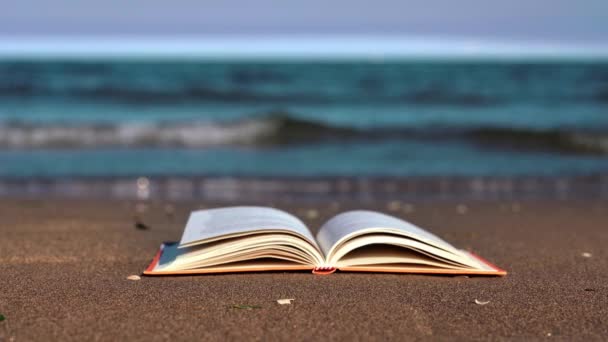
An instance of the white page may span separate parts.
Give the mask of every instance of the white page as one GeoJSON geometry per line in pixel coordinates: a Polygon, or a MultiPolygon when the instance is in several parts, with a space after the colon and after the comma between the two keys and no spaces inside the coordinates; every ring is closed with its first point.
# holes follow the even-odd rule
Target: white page
{"type": "Polygon", "coordinates": [[[384,245],[384,249],[391,249],[395,246],[399,246],[406,250],[414,251],[424,256],[433,258],[447,264],[452,264],[457,267],[469,267],[476,268],[480,266],[476,260],[464,255],[456,255],[439,248],[433,246],[416,240],[401,236],[382,234],[364,234],[349,239],[342,244],[327,257],[328,264],[334,265],[342,261],[342,257],[347,255],[352,251],[358,250],[362,247],[384,245]]]}
{"type": "Polygon", "coordinates": [[[253,251],[262,251],[270,249],[279,249],[290,250],[294,257],[298,257],[306,260],[306,264],[316,265],[323,263],[324,259],[322,255],[312,246],[301,238],[288,234],[266,233],[262,234],[256,234],[229,239],[222,239],[189,248],[180,248],[181,253],[175,257],[171,264],[176,267],[180,267],[187,264],[196,263],[201,264],[207,261],[222,258],[230,261],[230,259],[242,253],[249,253],[253,251]]]}
{"type": "Polygon", "coordinates": [[[180,242],[180,246],[191,245],[197,242],[202,241],[214,240],[223,236],[236,235],[242,235],[253,232],[270,231],[279,231],[292,232],[297,234],[308,240],[315,248],[317,245],[311,233],[304,223],[294,216],[286,212],[277,209],[266,207],[243,207],[231,207],[211,209],[195,211],[191,213],[180,242]]]}
{"type": "Polygon", "coordinates": [[[361,230],[373,228],[378,228],[388,230],[396,230],[408,236],[422,241],[429,242],[438,247],[460,254],[456,248],[433,234],[401,219],[377,212],[362,210],[356,210],[343,213],[335,216],[324,224],[320,229],[317,235],[317,241],[323,253],[328,257],[331,249],[338,241],[347,236],[361,230]]]}
{"type": "MultiPolygon", "coordinates": [[[[278,259],[274,260],[249,260],[237,262],[231,262],[223,265],[219,265],[214,268],[224,271],[232,269],[235,271],[241,271],[253,268],[258,269],[270,269],[274,268],[279,270],[283,270],[293,266],[300,267],[303,265],[288,261],[278,259]]],[[[160,260],[153,270],[155,272],[178,271],[191,270],[186,268],[175,267],[174,263],[176,259],[185,253],[188,253],[188,248],[179,249],[177,244],[173,244],[169,245],[165,245],[162,252],[160,260]]]]}
{"type": "Polygon", "coordinates": [[[391,246],[384,246],[375,245],[365,247],[367,248],[358,249],[347,256],[342,257],[336,265],[339,268],[343,267],[364,266],[375,266],[380,265],[398,267],[421,265],[425,265],[443,268],[458,269],[462,269],[462,267],[443,262],[423,254],[414,251],[410,249],[391,246]]]}

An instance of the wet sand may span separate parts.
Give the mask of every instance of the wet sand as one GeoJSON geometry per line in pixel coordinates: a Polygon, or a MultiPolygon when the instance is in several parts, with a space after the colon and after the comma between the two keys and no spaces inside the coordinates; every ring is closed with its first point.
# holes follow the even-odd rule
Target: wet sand
{"type": "Polygon", "coordinates": [[[143,277],[139,280],[127,280],[128,275],[141,274],[162,241],[179,239],[189,211],[197,208],[232,204],[201,202],[156,202],[138,206],[136,202],[124,200],[4,200],[0,201],[0,312],[6,319],[0,323],[0,340],[127,340],[244,339],[262,340],[291,338],[313,340],[319,338],[344,339],[513,339],[607,340],[608,333],[608,203],[599,201],[506,201],[422,203],[380,202],[357,206],[334,202],[276,205],[301,217],[315,230],[324,220],[341,211],[361,207],[381,210],[407,218],[441,236],[458,247],[471,249],[510,272],[505,278],[477,278],[384,274],[358,274],[338,273],[328,276],[314,276],[308,273],[268,273],[167,277],[143,277]],[[278,305],[276,299],[295,298],[292,305],[278,305]],[[234,308],[235,305],[251,305],[253,309],[234,308]],[[485,305],[475,304],[476,299],[490,302],[485,305]],[[141,229],[134,227],[137,213],[141,229]]]}

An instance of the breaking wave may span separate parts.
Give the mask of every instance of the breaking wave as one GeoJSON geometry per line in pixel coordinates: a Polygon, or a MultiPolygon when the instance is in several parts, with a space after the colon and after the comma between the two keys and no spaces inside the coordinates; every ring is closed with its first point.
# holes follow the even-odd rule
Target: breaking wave
{"type": "Polygon", "coordinates": [[[484,147],[521,150],[544,150],[562,153],[589,154],[608,154],[608,133],[577,130],[550,129],[544,130],[492,127],[470,128],[438,127],[356,128],[336,126],[316,121],[296,118],[288,113],[279,112],[257,117],[227,122],[177,122],[143,123],[139,122],[78,124],[8,122],[0,123],[0,148],[11,149],[43,148],[168,147],[201,148],[219,146],[273,146],[298,143],[310,143],[325,141],[401,139],[427,141],[448,140],[467,141],[484,147]]]}
{"type": "Polygon", "coordinates": [[[109,147],[186,147],[191,148],[228,145],[273,145],[311,139],[315,140],[339,134],[341,135],[353,133],[348,129],[334,128],[318,123],[290,118],[285,115],[273,114],[258,118],[246,119],[230,122],[204,122],[118,123],[64,124],[53,123],[37,124],[12,121],[0,125],[0,147],[5,148],[86,148],[109,147]]]}

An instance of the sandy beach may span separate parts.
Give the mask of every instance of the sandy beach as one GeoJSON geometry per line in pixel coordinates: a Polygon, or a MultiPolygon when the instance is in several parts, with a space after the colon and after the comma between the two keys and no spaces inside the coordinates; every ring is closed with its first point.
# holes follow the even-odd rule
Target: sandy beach
{"type": "Polygon", "coordinates": [[[358,274],[338,273],[328,276],[314,276],[308,273],[268,273],[167,277],[143,277],[139,280],[127,280],[128,276],[141,274],[162,241],[179,239],[189,211],[199,208],[236,204],[198,201],[138,203],[130,200],[86,200],[2,199],[0,205],[0,312],[6,319],[0,322],[0,340],[12,341],[41,340],[202,340],[245,339],[250,340],[291,339],[294,335],[297,340],[332,339],[425,340],[448,339],[605,340],[608,336],[608,233],[608,203],[600,201],[505,201],[420,203],[382,202],[362,206],[330,201],[304,205],[277,205],[299,216],[314,230],[326,219],[343,210],[362,207],[384,211],[410,220],[441,236],[458,247],[471,249],[510,272],[505,278],[478,278],[383,274],[358,274]],[[294,298],[292,305],[278,305],[277,299],[294,298]],[[146,229],[135,228],[135,214],[139,219],[146,229]]]}

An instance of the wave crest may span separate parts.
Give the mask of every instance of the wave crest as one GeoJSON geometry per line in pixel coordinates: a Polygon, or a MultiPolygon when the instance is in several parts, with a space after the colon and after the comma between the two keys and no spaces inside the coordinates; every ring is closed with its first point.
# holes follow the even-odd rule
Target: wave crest
{"type": "Polygon", "coordinates": [[[189,148],[229,145],[252,145],[279,144],[302,140],[315,139],[347,133],[351,130],[330,127],[319,123],[291,118],[286,113],[274,113],[259,118],[247,119],[230,122],[131,123],[103,124],[37,124],[18,122],[10,122],[0,125],[0,148],[44,148],[48,147],[79,148],[106,147],[191,147],[189,148]]]}
{"type": "Polygon", "coordinates": [[[608,133],[573,130],[539,130],[516,128],[483,127],[473,129],[435,126],[427,127],[353,128],[334,126],[317,121],[300,119],[286,112],[274,112],[267,115],[229,122],[116,123],[100,124],[38,124],[18,122],[7,122],[0,125],[0,148],[89,148],[112,147],[174,147],[201,148],[217,146],[233,146],[238,145],[271,146],[295,143],[310,143],[322,141],[366,140],[415,140],[430,143],[437,141],[467,141],[493,148],[511,149],[520,151],[533,150],[544,150],[562,153],[585,154],[608,154],[608,133]]]}

